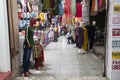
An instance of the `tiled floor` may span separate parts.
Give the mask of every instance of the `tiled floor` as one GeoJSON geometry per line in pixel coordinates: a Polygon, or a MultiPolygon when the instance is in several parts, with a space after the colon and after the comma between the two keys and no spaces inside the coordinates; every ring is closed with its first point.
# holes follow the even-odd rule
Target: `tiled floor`
{"type": "MultiPolygon", "coordinates": [[[[73,47],[76,45],[68,44],[67,45],[66,38],[64,37],[60,37],[58,41],[59,42],[51,42],[45,49],[45,67],[41,68],[39,71],[31,70],[31,74],[30,77],[32,78],[37,77],[35,78],[40,77],[38,78],[43,77],[49,78],[51,77],[51,79],[49,80],[54,80],[52,79],[53,77],[56,78],[66,78],[66,77],[70,79],[61,79],[63,80],[73,80],[72,77],[75,78],[79,77],[78,78],[80,79],[74,79],[77,80],[106,80],[99,77],[102,77],[103,67],[103,61],[98,58],[93,54],[89,52],[88,54],[83,55],[79,53],[78,54],[78,49],[73,47]],[[96,78],[94,79],[86,79],[89,78],[93,78],[91,77],[96,78]],[[83,77],[85,76],[90,76],[88,77],[83,77]],[[94,76],[95,76],[97,77],[92,77],[94,76]],[[70,78],[71,76],[71,79],[70,78]],[[79,78],[80,77],[82,78],[79,78]],[[101,79],[98,79],[99,78],[101,79]]],[[[37,79],[31,79],[33,80],[37,80],[37,79]]],[[[48,79],[44,79],[42,80],[46,80],[48,79]]],[[[39,78],[38,80],[41,80],[39,78]]],[[[21,80],[23,79],[18,79],[21,80]]],[[[58,79],[53,79],[56,80],[58,79]]],[[[29,80],[31,80],[30,78],[29,80]]]]}

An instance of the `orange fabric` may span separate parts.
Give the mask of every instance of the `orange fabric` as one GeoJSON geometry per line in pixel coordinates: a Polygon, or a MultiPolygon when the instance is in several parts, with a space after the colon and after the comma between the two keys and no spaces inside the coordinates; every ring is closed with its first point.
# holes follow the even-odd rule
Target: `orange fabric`
{"type": "Polygon", "coordinates": [[[92,0],[92,4],[91,11],[94,11],[95,5],[95,0],[92,0]]]}

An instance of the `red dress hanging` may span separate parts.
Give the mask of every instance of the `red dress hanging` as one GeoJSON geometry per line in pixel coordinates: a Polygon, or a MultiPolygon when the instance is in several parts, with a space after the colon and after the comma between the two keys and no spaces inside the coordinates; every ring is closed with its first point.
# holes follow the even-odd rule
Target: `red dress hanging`
{"type": "Polygon", "coordinates": [[[82,17],[82,4],[80,2],[76,2],[76,17],[80,17],[78,18],[82,17]]]}
{"type": "Polygon", "coordinates": [[[71,0],[65,0],[64,7],[64,12],[66,17],[69,17],[71,15],[71,11],[70,7],[71,3],[71,0]]]}

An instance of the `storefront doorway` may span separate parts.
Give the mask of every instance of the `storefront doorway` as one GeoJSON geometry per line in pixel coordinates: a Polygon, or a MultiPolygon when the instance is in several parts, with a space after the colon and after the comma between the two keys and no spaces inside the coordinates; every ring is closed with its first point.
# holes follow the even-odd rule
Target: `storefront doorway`
{"type": "MultiPolygon", "coordinates": [[[[20,75],[19,74],[22,70],[22,65],[20,64],[22,64],[21,60],[22,62],[21,58],[22,60],[21,55],[22,50],[20,50],[21,48],[21,43],[18,43],[21,41],[19,37],[21,37],[19,35],[19,31],[18,20],[19,22],[17,14],[18,13],[17,10],[18,10],[17,7],[18,9],[17,5],[18,7],[16,0],[9,0],[8,3],[8,11],[9,21],[8,19],[9,23],[10,37],[10,43],[11,57],[11,64],[13,73],[13,77],[14,76],[20,75]]],[[[77,74],[77,71],[76,72],[77,74]]]]}

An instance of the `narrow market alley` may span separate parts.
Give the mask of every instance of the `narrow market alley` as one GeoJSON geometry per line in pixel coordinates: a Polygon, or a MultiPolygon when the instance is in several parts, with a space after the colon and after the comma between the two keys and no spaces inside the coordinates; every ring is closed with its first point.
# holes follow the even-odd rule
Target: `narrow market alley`
{"type": "MultiPolygon", "coordinates": [[[[35,70],[30,70],[31,74],[29,78],[31,79],[29,80],[42,80],[40,79],[45,78],[45,80],[49,79],[51,80],[55,80],[51,78],[54,78],[52,77],[57,78],[71,78],[71,79],[74,78],[85,77],[85,79],[86,80],[89,80],[89,76],[90,78],[90,80],[106,80],[105,78],[102,78],[103,68],[103,61],[97,57],[92,53],[88,52],[90,53],[83,55],[79,53],[78,54],[78,49],[74,47],[76,45],[68,44],[67,43],[66,37],[62,36],[58,39],[58,42],[52,42],[48,45],[46,46],[45,51],[45,61],[44,65],[46,65],[42,68],[39,68],[41,69],[37,71],[35,70]],[[86,79],[85,75],[86,76],[88,77],[86,79]]],[[[23,80],[25,79],[22,79],[18,78],[18,80],[23,80]]],[[[85,80],[83,79],[81,78],[80,80],[85,80]]],[[[25,80],[28,80],[26,78],[25,80]]],[[[68,79],[66,79],[68,80],[70,79],[68,79]]]]}

